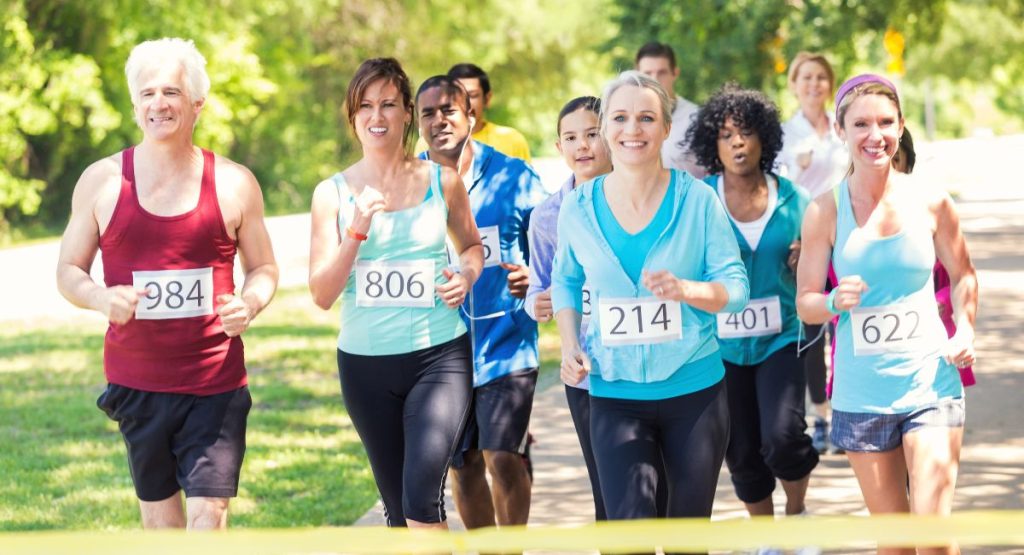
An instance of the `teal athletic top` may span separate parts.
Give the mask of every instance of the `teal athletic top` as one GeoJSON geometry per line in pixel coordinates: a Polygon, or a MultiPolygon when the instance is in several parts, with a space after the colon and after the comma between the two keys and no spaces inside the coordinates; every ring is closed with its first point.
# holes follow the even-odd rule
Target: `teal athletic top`
{"type": "MultiPolygon", "coordinates": [[[[750,299],[778,299],[780,330],[766,335],[736,336],[723,337],[723,327],[735,332],[752,323],[755,330],[762,329],[767,317],[756,305],[747,305],[755,309],[751,315],[741,311],[718,319],[719,341],[723,360],[738,365],[757,365],[779,349],[798,341],[802,325],[796,311],[796,277],[787,264],[790,243],[799,239],[803,215],[809,201],[808,193],[785,178],[774,176],[777,183],[778,200],[768,220],[756,249],[752,249],[734,222],[730,221],[750,283],[750,299]]],[[[703,180],[714,189],[720,176],[712,175],[703,180]]]]}
{"type": "MultiPolygon", "coordinates": [[[[435,293],[433,286],[447,282],[442,273],[448,264],[445,246],[448,212],[441,186],[441,166],[431,162],[431,179],[424,201],[418,205],[397,211],[381,211],[374,215],[366,240],[360,245],[352,271],[341,296],[340,326],[338,349],[350,354],[375,356],[401,354],[432,347],[455,339],[468,332],[457,310],[447,307],[435,293]],[[357,265],[373,261],[381,263],[417,261],[421,263],[433,263],[433,277],[417,283],[412,275],[415,269],[397,273],[385,266],[377,269],[377,273],[357,284],[357,265]],[[364,299],[374,295],[387,298],[390,293],[414,293],[429,297],[428,307],[394,306],[358,306],[357,287],[363,288],[364,299]]],[[[353,216],[355,200],[340,172],[330,178],[337,186],[340,205],[338,226],[342,233],[353,216]]]]}
{"type": "Polygon", "coordinates": [[[748,284],[737,246],[723,209],[712,191],[686,173],[672,170],[671,183],[661,209],[669,212],[667,220],[644,229],[657,236],[641,249],[635,239],[616,250],[611,243],[618,242],[614,227],[602,222],[608,215],[598,216],[604,176],[585,183],[565,195],[558,219],[558,244],[552,268],[552,300],[555,313],[567,307],[582,313],[582,288],[585,281],[592,292],[592,316],[587,331],[586,349],[592,360],[591,391],[592,396],[626,399],[662,399],[686,394],[710,387],[722,379],[724,372],[715,335],[714,315],[680,303],[682,338],[650,343],[605,345],[602,336],[602,326],[613,329],[615,322],[603,322],[600,307],[603,299],[647,299],[655,295],[641,285],[622,258],[642,257],[641,268],[651,271],[666,270],[681,279],[720,282],[728,293],[727,311],[739,311],[748,301],[748,284]]]}
{"type": "Polygon", "coordinates": [[[862,295],[860,306],[840,315],[836,335],[837,340],[832,404],[836,410],[859,413],[890,414],[909,413],[934,404],[943,399],[962,397],[963,389],[957,369],[942,358],[942,348],[948,339],[934,298],[933,269],[936,260],[931,229],[911,219],[905,220],[903,229],[888,237],[867,236],[857,225],[850,200],[848,182],[844,179],[840,184],[837,196],[836,242],[832,255],[833,266],[839,279],[858,274],[869,287],[862,295]]]}
{"type": "Polygon", "coordinates": [[[644,262],[654,243],[662,231],[666,228],[672,214],[672,199],[675,193],[675,182],[671,178],[660,206],[651,220],[645,228],[635,234],[631,234],[624,230],[614,215],[606,197],[603,177],[594,180],[594,204],[598,226],[611,247],[613,252],[634,284],[639,284],[644,262]]]}

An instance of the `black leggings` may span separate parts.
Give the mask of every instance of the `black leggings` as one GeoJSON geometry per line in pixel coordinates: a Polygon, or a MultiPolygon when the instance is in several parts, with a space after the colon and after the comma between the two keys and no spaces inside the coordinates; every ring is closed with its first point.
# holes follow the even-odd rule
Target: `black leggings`
{"type": "Polygon", "coordinates": [[[725,453],[729,428],[727,399],[723,380],[712,386],[693,393],[661,400],[647,401],[591,397],[591,436],[606,510],[609,520],[653,518],[659,514],[657,507],[658,461],[663,460],[668,484],[668,517],[710,517],[720,471],[725,453]]]}
{"type": "MultiPolygon", "coordinates": [[[[823,404],[827,401],[826,392],[827,370],[825,358],[825,347],[828,337],[825,333],[818,340],[801,353],[803,361],[808,393],[813,404],[823,404]]],[[[814,325],[804,324],[805,336],[808,342],[814,340],[821,331],[823,325],[814,325]]]]}
{"type": "Polygon", "coordinates": [[[591,485],[595,510],[595,520],[600,521],[607,520],[603,499],[601,493],[597,465],[594,455],[590,432],[590,395],[588,390],[565,385],[565,390],[567,402],[583,455],[591,485]]]}
{"type": "Polygon", "coordinates": [[[817,464],[819,457],[806,433],[804,396],[805,386],[804,370],[796,354],[796,344],[790,344],[773,353],[758,365],[741,366],[725,362],[730,422],[730,437],[726,460],[737,495],[744,503],[756,503],[770,496],[775,488],[775,478],[794,482],[806,477],[817,464]]]}
{"type": "Polygon", "coordinates": [[[445,477],[466,420],[472,394],[472,362],[468,334],[433,347],[399,355],[363,356],[338,351],[338,365],[343,398],[350,417],[366,450],[377,487],[380,493],[388,526],[406,526],[406,519],[427,523],[438,523],[446,520],[443,501],[445,477]]]}

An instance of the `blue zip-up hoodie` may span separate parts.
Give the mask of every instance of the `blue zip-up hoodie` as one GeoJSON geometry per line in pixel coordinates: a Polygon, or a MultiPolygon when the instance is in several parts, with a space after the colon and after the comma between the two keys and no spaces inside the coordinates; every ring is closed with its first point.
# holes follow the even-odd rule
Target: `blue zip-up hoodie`
{"type": "MultiPolygon", "coordinates": [[[[464,320],[471,331],[474,350],[474,386],[478,387],[511,373],[539,367],[537,324],[525,313],[524,300],[513,297],[507,289],[507,271],[497,265],[484,268],[461,312],[464,320]],[[479,318],[473,321],[467,316],[467,312],[479,318]],[[486,317],[500,313],[497,317],[486,317]]],[[[473,140],[472,182],[468,190],[471,208],[478,228],[498,226],[501,261],[516,264],[526,264],[528,259],[527,233],[531,211],[548,196],[534,170],[521,159],[509,157],[482,143],[473,140]]],[[[419,156],[429,160],[428,151],[419,156]]]]}
{"type": "MultiPolygon", "coordinates": [[[[736,241],[724,210],[714,193],[687,173],[672,170],[676,194],[669,224],[654,243],[644,262],[647,271],[668,270],[678,278],[723,284],[728,293],[728,301],[722,312],[734,312],[744,307],[748,301],[748,283],[736,241]]],[[[582,309],[582,285],[587,282],[592,290],[592,301],[596,307],[601,298],[646,297],[655,295],[641,285],[632,282],[600,230],[594,208],[594,179],[578,187],[564,199],[558,222],[558,244],[552,274],[552,300],[555,313],[566,308],[582,309]]],[[[587,348],[592,360],[592,371],[608,382],[620,380],[642,383],[660,382],[669,378],[685,364],[718,352],[714,315],[681,303],[683,337],[678,340],[647,345],[603,346],[599,310],[593,310],[587,336],[587,348]]]]}
{"type": "MultiPolygon", "coordinates": [[[[763,361],[779,349],[798,340],[801,324],[796,312],[795,300],[796,290],[795,276],[788,266],[789,246],[793,241],[799,239],[803,215],[809,202],[809,195],[804,189],[794,186],[791,181],[783,177],[775,176],[778,184],[778,200],[774,211],[770,216],[756,251],[752,249],[730,218],[730,225],[736,238],[750,285],[750,299],[757,299],[775,296],[779,297],[782,326],[781,333],[758,337],[719,339],[723,360],[739,365],[754,365],[763,361]]],[[[712,175],[704,179],[717,198],[717,183],[720,175],[712,175]]]]}

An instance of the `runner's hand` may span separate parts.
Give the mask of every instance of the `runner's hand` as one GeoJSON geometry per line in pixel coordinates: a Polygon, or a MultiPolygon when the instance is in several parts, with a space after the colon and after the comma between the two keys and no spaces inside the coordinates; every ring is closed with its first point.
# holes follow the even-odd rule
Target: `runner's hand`
{"type": "Polygon", "coordinates": [[[148,294],[146,289],[138,289],[129,285],[120,285],[103,289],[101,293],[100,310],[112,324],[124,324],[134,318],[137,305],[140,299],[145,298],[148,294]]]}
{"type": "Polygon", "coordinates": [[[526,295],[529,284],[529,269],[527,266],[501,262],[500,266],[509,272],[507,279],[507,286],[510,293],[513,297],[524,299],[526,295]]]}
{"type": "Polygon", "coordinates": [[[649,272],[645,270],[642,273],[641,282],[644,287],[650,291],[660,300],[669,300],[679,302],[685,302],[687,295],[687,281],[678,278],[668,271],[664,270],[649,272]]]}
{"type": "Polygon", "coordinates": [[[868,286],[858,274],[841,278],[836,288],[836,293],[833,300],[833,305],[838,311],[843,312],[847,311],[860,305],[862,293],[868,290],[868,286]]]}
{"type": "Polygon", "coordinates": [[[368,233],[373,216],[378,212],[384,209],[386,205],[382,195],[378,190],[366,184],[361,192],[355,199],[355,209],[351,228],[356,232],[364,235],[368,233]]]}
{"type": "Polygon", "coordinates": [[[945,350],[944,359],[949,363],[961,368],[972,366],[975,364],[976,360],[975,352],[973,344],[974,340],[974,330],[968,326],[960,326],[951,338],[947,342],[945,350]]]}
{"type": "Polygon", "coordinates": [[[591,369],[591,362],[587,354],[580,349],[578,345],[563,351],[560,375],[563,383],[570,385],[577,385],[584,379],[591,369]]]}
{"type": "Polygon", "coordinates": [[[437,285],[435,287],[437,294],[446,305],[451,308],[456,308],[462,305],[469,290],[468,282],[464,276],[457,272],[453,272],[451,269],[445,268],[442,273],[447,280],[446,283],[437,285]]]}
{"type": "Polygon", "coordinates": [[[549,289],[536,295],[534,299],[534,314],[538,322],[545,322],[551,320],[553,316],[553,306],[551,298],[551,290],[549,289]]]}
{"type": "Polygon", "coordinates": [[[248,327],[254,315],[253,311],[250,308],[241,298],[229,293],[217,295],[216,301],[218,306],[216,311],[220,320],[225,334],[229,337],[234,337],[242,334],[248,327]]]}
{"type": "Polygon", "coordinates": [[[801,240],[794,240],[789,247],[789,255],[787,259],[787,265],[791,271],[795,274],[797,270],[801,249],[801,240]]]}

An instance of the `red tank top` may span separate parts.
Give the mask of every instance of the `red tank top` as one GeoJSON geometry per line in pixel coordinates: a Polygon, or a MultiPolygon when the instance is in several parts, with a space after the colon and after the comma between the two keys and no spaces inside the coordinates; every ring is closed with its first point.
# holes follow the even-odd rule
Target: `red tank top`
{"type": "Polygon", "coordinates": [[[99,241],[107,286],[132,285],[149,290],[150,296],[140,299],[135,318],[123,325],[110,324],[104,343],[104,369],[108,382],[145,391],[210,395],[237,389],[247,383],[241,338],[225,336],[216,311],[216,296],[234,291],[233,270],[236,245],[226,231],[217,198],[213,154],[203,149],[203,177],[197,206],[183,214],[165,217],[148,213],[138,202],[132,147],[122,152],[122,181],[120,194],[109,224],[99,241]]]}

